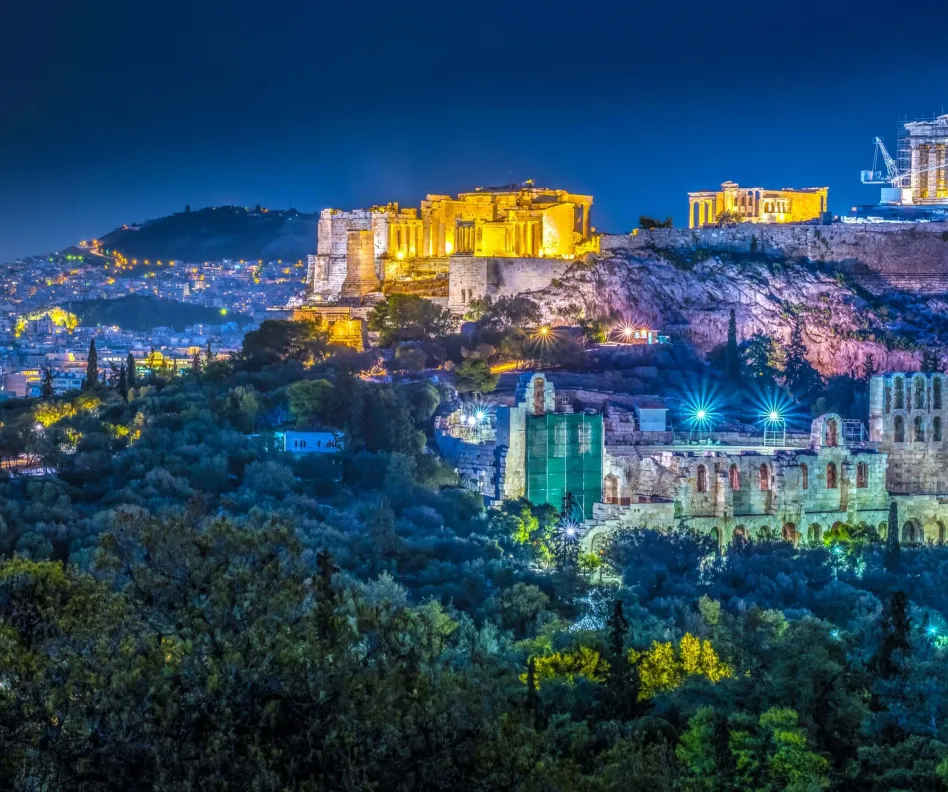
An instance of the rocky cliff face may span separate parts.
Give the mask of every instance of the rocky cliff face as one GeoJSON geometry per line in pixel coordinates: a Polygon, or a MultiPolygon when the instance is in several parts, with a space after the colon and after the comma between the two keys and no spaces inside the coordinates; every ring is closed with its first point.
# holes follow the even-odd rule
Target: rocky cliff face
{"type": "Polygon", "coordinates": [[[923,347],[941,347],[943,326],[938,318],[948,306],[942,297],[892,291],[878,296],[862,288],[850,275],[825,269],[818,263],[795,263],[751,254],[713,253],[689,261],[671,251],[617,250],[576,263],[562,278],[532,296],[542,305],[550,321],[565,320],[581,311],[587,316],[652,327],[693,344],[704,353],[725,342],[730,308],[735,308],[739,341],[759,332],[785,342],[797,317],[801,320],[811,362],[824,375],[861,372],[866,356],[871,353],[877,367],[884,370],[917,370],[923,347]]]}

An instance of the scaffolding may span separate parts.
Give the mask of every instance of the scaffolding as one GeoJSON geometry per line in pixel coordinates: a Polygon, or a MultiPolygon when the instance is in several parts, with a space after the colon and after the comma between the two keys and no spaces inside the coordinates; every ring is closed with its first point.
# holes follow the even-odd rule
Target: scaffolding
{"type": "Polygon", "coordinates": [[[548,413],[526,418],[526,496],[533,504],[549,504],[560,510],[565,495],[569,492],[587,520],[592,517],[593,504],[602,500],[603,465],[603,426],[601,414],[574,413],[570,414],[548,413]]]}

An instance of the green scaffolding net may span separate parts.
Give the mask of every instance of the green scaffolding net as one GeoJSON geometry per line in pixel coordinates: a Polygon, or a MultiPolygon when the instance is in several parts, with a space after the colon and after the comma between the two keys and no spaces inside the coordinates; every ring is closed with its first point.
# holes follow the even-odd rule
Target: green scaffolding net
{"type": "Polygon", "coordinates": [[[526,494],[531,503],[548,504],[560,509],[566,493],[570,493],[586,519],[591,518],[593,504],[602,500],[603,427],[601,414],[548,414],[526,417],[526,494]]]}

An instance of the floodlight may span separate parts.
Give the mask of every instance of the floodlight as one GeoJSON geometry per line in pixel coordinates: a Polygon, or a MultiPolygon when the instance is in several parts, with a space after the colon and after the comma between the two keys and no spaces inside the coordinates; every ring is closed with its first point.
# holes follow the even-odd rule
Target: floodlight
{"type": "Polygon", "coordinates": [[[930,637],[935,637],[940,633],[936,625],[930,624],[927,628],[927,632],[930,637]]]}
{"type": "Polygon", "coordinates": [[[572,527],[568,527],[566,530],[566,535],[571,537],[575,535],[576,531],[576,529],[572,527]]]}
{"type": "Polygon", "coordinates": [[[700,407],[695,413],[695,418],[698,420],[705,420],[707,416],[706,410],[700,407]]]}
{"type": "Polygon", "coordinates": [[[485,416],[485,414],[483,410],[478,410],[475,414],[475,418],[477,422],[480,422],[484,420],[485,416]]]}
{"type": "Polygon", "coordinates": [[[539,333],[540,335],[545,337],[545,336],[549,335],[550,330],[548,326],[541,326],[539,329],[539,333]]]}
{"type": "Polygon", "coordinates": [[[771,410],[768,415],[769,420],[773,422],[777,422],[781,420],[781,414],[775,410],[771,410]]]}

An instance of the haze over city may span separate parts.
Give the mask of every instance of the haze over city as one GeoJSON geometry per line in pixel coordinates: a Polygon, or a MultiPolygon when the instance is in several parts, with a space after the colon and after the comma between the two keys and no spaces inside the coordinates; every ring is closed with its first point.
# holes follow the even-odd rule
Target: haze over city
{"type": "MultiPolygon", "coordinates": [[[[642,213],[686,221],[686,191],[714,188],[728,178],[747,185],[829,186],[831,212],[876,200],[873,190],[860,186],[857,173],[871,164],[873,135],[894,142],[898,120],[941,112],[946,100],[939,81],[924,78],[938,70],[938,46],[919,46],[890,2],[802,2],[787,6],[755,2],[643,4],[553,2],[495,8],[456,3],[362,4],[357,15],[347,3],[275,4],[200,1],[135,4],[106,0],[83,4],[55,0],[49,3],[15,3],[8,11],[0,88],[0,260],[54,250],[120,225],[195,207],[232,203],[316,211],[326,206],[355,207],[391,200],[414,205],[428,192],[448,193],[530,178],[595,195],[594,222],[603,231],[626,232],[642,213]]],[[[912,15],[934,30],[946,29],[946,4],[922,0],[912,4],[912,15]]]]}

